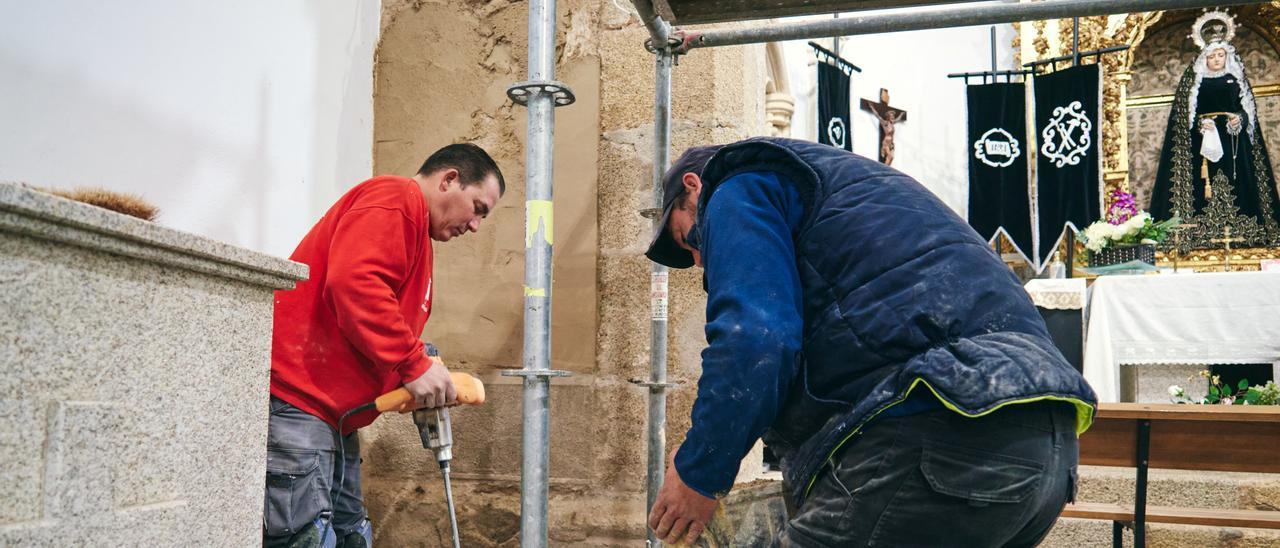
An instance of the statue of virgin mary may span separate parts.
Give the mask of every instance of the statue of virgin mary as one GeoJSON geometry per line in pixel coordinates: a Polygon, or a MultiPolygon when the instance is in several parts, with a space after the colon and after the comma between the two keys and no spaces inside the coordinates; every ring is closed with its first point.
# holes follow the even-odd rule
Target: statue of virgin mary
{"type": "Polygon", "coordinates": [[[1186,69],[1178,85],[1169,118],[1150,208],[1153,218],[1160,220],[1177,216],[1196,226],[1185,232],[1182,241],[1184,249],[1219,247],[1212,240],[1223,237],[1225,228],[1230,227],[1230,236],[1243,238],[1243,244],[1250,246],[1280,246],[1280,203],[1267,150],[1257,115],[1253,92],[1240,59],[1230,42],[1236,32],[1233,17],[1223,11],[1208,11],[1194,23],[1192,37],[1201,51],[1194,63],[1186,69]]]}

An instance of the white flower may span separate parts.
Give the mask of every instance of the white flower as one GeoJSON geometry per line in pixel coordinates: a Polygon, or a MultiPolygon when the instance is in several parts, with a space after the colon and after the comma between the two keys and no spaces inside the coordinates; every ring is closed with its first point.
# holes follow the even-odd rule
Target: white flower
{"type": "Polygon", "coordinates": [[[1119,238],[1135,234],[1142,228],[1149,217],[1145,212],[1132,217],[1119,226],[1119,238]]]}
{"type": "Polygon", "coordinates": [[[1169,395],[1173,397],[1177,397],[1181,396],[1184,392],[1182,388],[1176,385],[1172,385],[1168,387],[1168,391],[1169,395]]]}

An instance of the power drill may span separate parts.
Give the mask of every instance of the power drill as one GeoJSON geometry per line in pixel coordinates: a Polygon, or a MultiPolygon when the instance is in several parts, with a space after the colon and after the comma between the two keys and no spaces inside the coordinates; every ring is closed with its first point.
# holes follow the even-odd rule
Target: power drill
{"type": "MultiPolygon", "coordinates": [[[[454,547],[459,548],[459,537],[449,471],[449,464],[452,457],[452,440],[450,415],[447,407],[430,409],[422,408],[406,388],[401,387],[377,397],[375,401],[347,411],[339,420],[339,431],[344,420],[353,414],[369,410],[376,410],[379,414],[394,411],[402,413],[412,412],[424,447],[434,453],[441,468],[444,481],[446,498],[453,538],[454,547]]],[[[485,395],[483,382],[468,373],[452,372],[450,376],[456,390],[456,404],[480,405],[484,403],[485,395]]],[[[439,356],[438,350],[432,343],[425,343],[426,355],[435,358],[439,356]]]]}
{"type": "MultiPolygon", "coordinates": [[[[447,407],[430,409],[418,409],[413,411],[413,419],[418,428],[423,447],[433,452],[439,464],[443,477],[454,548],[460,548],[460,543],[450,477],[450,462],[452,458],[452,433],[450,413],[447,407]]],[[[426,347],[428,356],[439,357],[438,350],[433,344],[427,343],[426,347]]]]}

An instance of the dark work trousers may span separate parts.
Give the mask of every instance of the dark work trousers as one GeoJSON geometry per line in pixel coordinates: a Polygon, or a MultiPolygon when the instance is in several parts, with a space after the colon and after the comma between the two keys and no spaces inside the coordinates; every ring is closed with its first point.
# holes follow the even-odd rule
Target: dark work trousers
{"type": "Polygon", "coordinates": [[[968,418],[946,409],[874,421],[852,439],[819,474],[808,496],[777,540],[774,546],[817,546],[964,547],[968,548],[1035,546],[1048,534],[1066,503],[1074,498],[1078,457],[1075,411],[1072,405],[1055,401],[1009,405],[983,417],[968,418]]]}
{"type": "Polygon", "coordinates": [[[371,530],[362,501],[360,482],[360,449],[358,435],[354,433],[343,437],[343,459],[339,459],[338,438],[334,429],[322,420],[272,396],[270,403],[267,449],[266,486],[264,516],[264,547],[281,548],[368,546],[371,542],[371,530]],[[337,485],[340,475],[342,485],[337,485]]]}

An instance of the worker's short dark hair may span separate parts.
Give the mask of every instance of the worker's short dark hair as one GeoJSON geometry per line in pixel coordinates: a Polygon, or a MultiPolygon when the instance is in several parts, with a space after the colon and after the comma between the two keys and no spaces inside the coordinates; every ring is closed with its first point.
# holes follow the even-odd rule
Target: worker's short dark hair
{"type": "Polygon", "coordinates": [[[451,168],[458,170],[460,181],[463,187],[482,184],[485,179],[491,175],[497,180],[500,196],[505,194],[505,180],[499,168],[495,162],[485,150],[478,146],[470,143],[458,143],[445,146],[432,154],[422,165],[418,172],[422,175],[430,175],[438,171],[451,168]]]}

